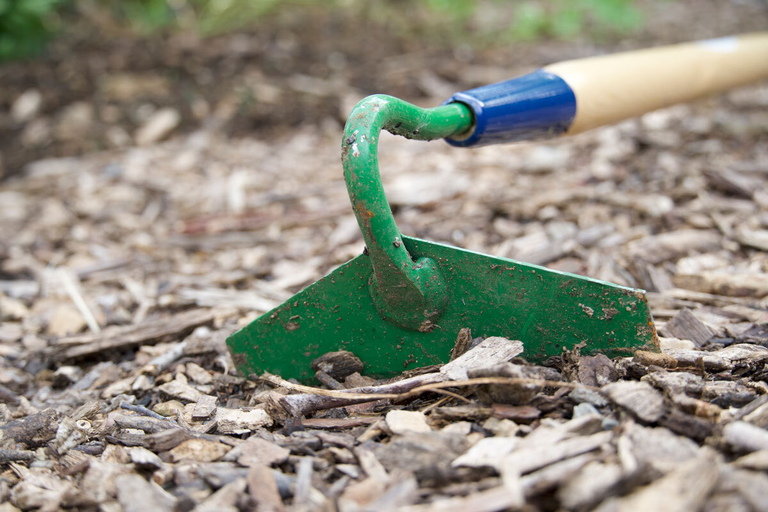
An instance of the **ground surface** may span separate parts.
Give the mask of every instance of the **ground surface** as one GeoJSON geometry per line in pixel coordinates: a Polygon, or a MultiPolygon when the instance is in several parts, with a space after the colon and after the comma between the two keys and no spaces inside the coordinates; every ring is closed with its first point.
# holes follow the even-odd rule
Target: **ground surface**
{"type": "MultiPolygon", "coordinates": [[[[384,91],[432,106],[457,89],[508,77],[503,54],[489,52],[471,66],[457,64],[451,53],[383,44],[389,58],[372,67],[358,47],[343,56],[297,57],[310,43],[298,36],[293,46],[269,35],[225,38],[199,52],[219,55],[221,67],[201,63],[222,86],[217,96],[173,102],[141,95],[136,88],[178,98],[175,82],[157,85],[152,63],[144,72],[126,64],[125,74],[97,91],[88,79],[77,102],[50,103],[47,82],[40,80],[41,107],[12,106],[30,88],[28,79],[4,90],[3,128],[22,142],[2,146],[6,170],[24,172],[4,181],[0,193],[0,413],[0,510],[73,508],[113,510],[179,509],[338,510],[558,510],[764,510],[768,484],[768,143],[768,84],[760,84],[557,142],[459,150],[440,142],[424,143],[382,136],[380,163],[385,186],[402,233],[648,290],[664,352],[614,360],[566,353],[542,366],[529,365],[515,341],[492,340],[471,349],[484,363],[512,361],[488,370],[459,358],[458,370],[426,373],[382,389],[402,396],[355,405],[350,399],[237,376],[223,341],[228,334],[363,250],[361,238],[348,204],[339,161],[341,120],[362,94],[384,91]],[[279,73],[256,57],[246,70],[236,71],[254,48],[283,48],[286,68],[279,73]],[[452,396],[424,390],[401,395],[423,384],[493,376],[495,384],[451,386],[452,396]],[[265,101],[243,114],[236,84],[248,84],[265,101]],[[283,109],[295,97],[301,109],[283,109]]],[[[717,35],[760,27],[758,3],[720,10],[693,26],[683,22],[701,16],[694,4],[669,4],[675,14],[629,46],[717,35]]],[[[520,70],[597,50],[587,45],[546,44],[525,50],[520,70]]],[[[384,385],[329,364],[320,376],[326,389],[384,385]]],[[[58,71],[90,62],[124,62],[156,55],[133,48],[125,58],[96,51],[81,62],[62,59],[58,71]]],[[[49,72],[28,64],[24,76],[49,72]]]]}

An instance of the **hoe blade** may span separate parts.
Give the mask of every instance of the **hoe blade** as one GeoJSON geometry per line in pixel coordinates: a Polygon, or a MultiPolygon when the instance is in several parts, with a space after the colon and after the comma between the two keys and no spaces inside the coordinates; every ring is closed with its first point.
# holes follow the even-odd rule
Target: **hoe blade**
{"type": "Polygon", "coordinates": [[[658,350],[658,341],[644,292],[579,276],[409,237],[402,238],[413,258],[425,256],[437,261],[448,287],[449,299],[445,310],[430,332],[410,331],[391,324],[379,315],[369,293],[369,280],[373,271],[367,255],[358,256],[229,337],[227,341],[237,368],[245,375],[269,372],[306,382],[314,377],[310,362],[324,353],[343,349],[353,352],[365,362],[367,375],[379,378],[390,377],[412,368],[447,362],[460,328],[470,328],[473,337],[501,336],[524,342],[526,359],[540,362],[580,343],[586,344],[581,353],[603,353],[610,357],[628,355],[640,348],[658,350]]]}

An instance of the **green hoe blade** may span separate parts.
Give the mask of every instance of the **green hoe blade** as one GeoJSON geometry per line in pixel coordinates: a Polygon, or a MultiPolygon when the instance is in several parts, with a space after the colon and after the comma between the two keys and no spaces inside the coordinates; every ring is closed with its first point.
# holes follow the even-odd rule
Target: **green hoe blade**
{"type": "Polygon", "coordinates": [[[347,123],[342,144],[342,157],[349,196],[366,244],[366,252],[342,266],[227,339],[236,367],[245,375],[269,372],[306,382],[313,377],[310,362],[324,353],[345,349],[362,358],[368,375],[380,378],[393,376],[407,369],[447,362],[460,329],[469,328],[474,337],[502,336],[524,342],[526,359],[538,362],[584,343],[583,353],[601,352],[609,356],[628,355],[639,347],[658,351],[658,341],[644,292],[507,259],[490,256],[401,235],[395,223],[381,184],[377,156],[378,137],[382,129],[410,138],[429,140],[463,134],[473,125],[472,113],[460,103],[424,110],[389,96],[371,96],[357,104],[347,123]]]}
{"type": "Polygon", "coordinates": [[[442,315],[428,332],[408,330],[382,319],[368,291],[372,268],[368,254],[356,257],[231,336],[228,341],[236,366],[246,375],[265,371],[306,382],[315,375],[310,366],[312,360],[329,351],[350,350],[364,361],[366,374],[379,378],[390,377],[410,368],[447,362],[460,328],[470,328],[473,336],[499,336],[524,341],[526,359],[540,362],[584,341],[586,354],[601,352],[610,357],[625,356],[642,347],[653,350],[658,341],[645,295],[640,291],[502,258],[494,257],[414,238],[403,237],[406,247],[413,256],[430,258],[437,262],[451,296],[442,315]]]}

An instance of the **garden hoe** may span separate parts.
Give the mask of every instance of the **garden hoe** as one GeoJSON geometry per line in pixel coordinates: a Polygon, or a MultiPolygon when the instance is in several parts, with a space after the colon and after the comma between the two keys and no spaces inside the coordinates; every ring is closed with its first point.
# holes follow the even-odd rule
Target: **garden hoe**
{"type": "Polygon", "coordinates": [[[341,144],[344,174],[353,209],[367,247],[362,253],[227,339],[237,368],[246,375],[265,371],[306,382],[313,376],[310,361],[327,352],[348,349],[364,361],[367,374],[382,379],[416,367],[447,362],[460,329],[469,328],[474,337],[500,336],[523,341],[527,359],[538,362],[581,344],[583,353],[601,352],[611,357],[628,355],[638,348],[658,350],[658,340],[645,292],[508,259],[491,256],[402,235],[396,225],[382,186],[376,154],[381,129],[412,139],[429,140],[443,138],[456,147],[470,147],[576,133],[698,97],[768,77],[768,32],[561,62],[515,79],[458,93],[441,106],[425,110],[390,96],[376,95],[365,98],[354,108],[347,122],[341,144]]]}

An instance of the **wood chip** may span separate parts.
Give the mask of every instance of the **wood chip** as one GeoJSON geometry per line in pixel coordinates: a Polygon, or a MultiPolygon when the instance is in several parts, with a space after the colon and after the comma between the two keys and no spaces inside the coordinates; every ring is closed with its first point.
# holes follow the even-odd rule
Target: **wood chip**
{"type": "Polygon", "coordinates": [[[273,420],[263,409],[241,410],[218,407],[215,414],[218,432],[223,433],[243,433],[251,431],[261,427],[270,426],[273,424],[273,420]]]}
{"type": "Polygon", "coordinates": [[[738,421],[726,425],[723,431],[723,437],[725,442],[736,452],[751,452],[768,449],[768,431],[743,421],[738,421]]]}
{"type": "Polygon", "coordinates": [[[157,387],[160,391],[169,397],[189,402],[196,402],[204,395],[192,386],[178,380],[174,380],[157,387]]]}
{"type": "Polygon", "coordinates": [[[615,491],[624,478],[624,471],[618,463],[604,463],[595,461],[586,465],[571,479],[558,489],[557,495],[562,506],[572,510],[587,508],[605,499],[610,494],[615,491]]]}
{"type": "Polygon", "coordinates": [[[143,447],[131,447],[126,449],[132,463],[136,464],[137,466],[149,469],[159,469],[164,465],[163,461],[154,453],[143,447]]]}
{"type": "Polygon", "coordinates": [[[495,418],[512,420],[513,422],[529,424],[541,415],[541,411],[537,408],[532,406],[514,406],[503,404],[493,404],[492,409],[492,414],[495,418]]]}
{"type": "Polygon", "coordinates": [[[665,428],[650,428],[635,424],[629,424],[619,442],[626,441],[623,448],[631,453],[637,465],[645,470],[649,478],[656,478],[674,470],[678,465],[699,455],[699,445],[690,439],[676,435],[665,428]]]}
{"type": "Polygon", "coordinates": [[[115,487],[117,491],[117,497],[120,504],[125,512],[144,512],[149,510],[158,511],[173,511],[176,504],[176,499],[155,484],[146,480],[137,474],[126,474],[115,477],[115,487]]]}
{"type": "Polygon", "coordinates": [[[216,410],[217,404],[217,399],[215,396],[205,395],[201,395],[196,401],[196,403],[192,413],[192,420],[205,420],[211,417],[216,410]]]}
{"type": "Polygon", "coordinates": [[[648,366],[652,365],[672,369],[677,368],[677,360],[673,357],[667,354],[663,354],[639,350],[633,354],[633,360],[641,364],[648,366]]]}
{"type": "Polygon", "coordinates": [[[716,333],[695,316],[690,310],[686,308],[677,313],[664,327],[664,331],[667,335],[682,339],[693,341],[699,348],[707,343],[716,333]]]}
{"type": "Polygon", "coordinates": [[[171,316],[147,322],[134,326],[107,328],[98,333],[60,339],[55,346],[54,359],[58,361],[62,361],[90,356],[109,350],[119,350],[131,348],[143,344],[155,344],[173,340],[184,336],[197,327],[209,324],[214,320],[214,314],[208,310],[192,310],[171,316]]]}
{"type": "Polygon", "coordinates": [[[30,448],[35,448],[49,441],[55,437],[60,419],[59,413],[51,408],[49,408],[26,417],[8,422],[4,425],[0,426],[0,443],[4,446],[15,443],[19,443],[30,448]]]}
{"type": "Polygon", "coordinates": [[[721,235],[715,231],[707,230],[700,230],[685,229],[676,231],[668,232],[653,236],[648,236],[632,242],[627,245],[627,252],[633,259],[641,259],[655,265],[665,261],[675,261],[685,255],[695,252],[705,252],[713,250],[721,246],[721,235]]]}
{"type": "Polygon", "coordinates": [[[597,387],[602,386],[610,382],[615,382],[618,378],[618,374],[613,363],[608,357],[603,354],[598,354],[594,356],[580,356],[579,361],[578,372],[579,382],[588,386],[597,387]]]}
{"type": "Polygon", "coordinates": [[[441,368],[440,373],[445,376],[448,380],[464,380],[468,379],[468,371],[507,362],[524,351],[524,349],[522,341],[514,341],[499,337],[491,337],[484,340],[479,344],[462,355],[446,364],[441,368]]]}
{"type": "Polygon", "coordinates": [[[213,377],[210,372],[201,367],[193,362],[186,363],[186,370],[185,372],[188,377],[196,383],[204,385],[209,384],[213,381],[213,377]]]}
{"type": "MultiPolygon", "coordinates": [[[[544,493],[558,486],[567,480],[587,464],[596,459],[595,455],[591,453],[579,455],[550,465],[521,477],[521,483],[526,497],[533,496],[544,493]]],[[[510,470],[503,466],[500,470],[505,471],[510,470]]]]}
{"type": "Polygon", "coordinates": [[[467,511],[480,512],[494,512],[503,510],[520,508],[523,504],[523,499],[521,494],[512,492],[506,487],[500,487],[492,489],[478,492],[466,497],[450,498],[436,501],[430,504],[414,505],[399,508],[399,512],[463,512],[467,511]]]}
{"type": "Polygon", "coordinates": [[[381,417],[357,417],[355,418],[311,418],[303,420],[302,424],[306,427],[312,428],[331,429],[344,429],[371,425],[377,422],[381,417]]]}
{"type": "Polygon", "coordinates": [[[452,462],[452,466],[457,467],[463,466],[472,467],[497,467],[500,458],[512,452],[518,446],[519,442],[518,438],[508,437],[491,437],[482,439],[474,445],[465,453],[452,462]]]}
{"type": "Polygon", "coordinates": [[[389,478],[386,470],[372,451],[362,447],[358,447],[354,451],[362,469],[369,477],[381,481],[385,481],[389,478]]]}
{"type": "Polygon", "coordinates": [[[735,297],[748,297],[761,298],[768,295],[768,275],[761,273],[746,273],[702,272],[694,275],[676,274],[673,278],[673,282],[677,287],[700,292],[735,297]]]}
{"type": "Polygon", "coordinates": [[[311,362],[312,369],[316,371],[322,371],[329,375],[336,380],[342,380],[353,373],[362,372],[364,366],[362,361],[352,353],[348,351],[338,351],[327,353],[311,362]]]}
{"type": "Polygon", "coordinates": [[[212,462],[217,460],[224,456],[231,448],[223,444],[201,439],[188,439],[169,451],[169,460],[174,463],[183,462],[212,462]]]}
{"type": "Polygon", "coordinates": [[[228,483],[222,487],[205,499],[192,510],[195,512],[239,512],[237,505],[247,487],[247,483],[245,478],[240,478],[228,483]]]}
{"type": "Polygon", "coordinates": [[[737,459],[733,462],[733,465],[738,467],[760,471],[768,471],[768,449],[761,449],[761,450],[752,452],[737,459]]]}
{"type": "Polygon", "coordinates": [[[387,428],[395,434],[404,434],[407,432],[429,432],[433,429],[428,425],[425,415],[421,412],[415,411],[392,410],[388,412],[385,418],[387,428]]]}
{"type": "Polygon", "coordinates": [[[610,512],[614,511],[629,512],[644,512],[652,510],[663,510],[673,512],[686,512],[699,509],[706,501],[708,496],[718,481],[720,468],[717,459],[710,453],[704,453],[699,456],[682,464],[675,470],[653,483],[625,497],[606,501],[595,510],[599,512],[610,512]]]}
{"type": "Polygon", "coordinates": [[[663,396],[649,384],[642,382],[619,381],[602,388],[602,392],[608,396],[613,402],[629,411],[642,420],[651,423],[657,421],[662,415],[664,411],[663,406],[663,396]]]}
{"type": "Polygon", "coordinates": [[[248,467],[259,466],[268,466],[280,464],[286,461],[291,451],[274,443],[258,437],[252,436],[243,443],[239,445],[227,453],[222,459],[224,461],[235,461],[242,466],[248,467]]]}
{"type": "Polygon", "coordinates": [[[252,465],[247,477],[247,481],[249,493],[255,502],[257,512],[283,512],[285,509],[274,477],[272,473],[266,466],[260,465],[252,465]]]}
{"type": "Polygon", "coordinates": [[[511,467],[522,475],[560,461],[598,449],[612,439],[612,432],[600,432],[589,436],[581,436],[559,442],[553,445],[545,445],[528,448],[522,447],[496,462],[496,467],[503,471],[511,467]]]}

